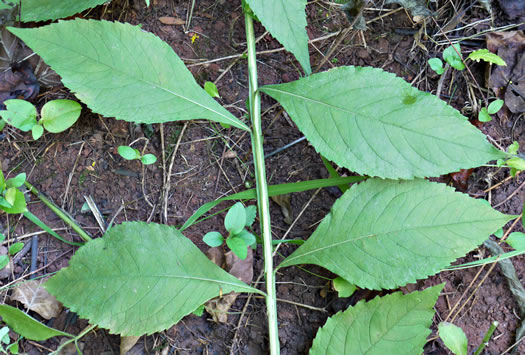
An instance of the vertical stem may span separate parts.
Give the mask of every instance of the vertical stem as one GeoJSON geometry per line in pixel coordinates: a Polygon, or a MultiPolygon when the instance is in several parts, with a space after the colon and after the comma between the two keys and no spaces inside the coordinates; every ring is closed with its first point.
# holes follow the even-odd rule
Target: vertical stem
{"type": "Polygon", "coordinates": [[[256,178],[256,186],[258,207],[260,218],[260,225],[263,239],[264,267],[267,292],[266,302],[269,332],[270,354],[277,355],[280,353],[277,318],[275,279],[275,274],[273,268],[272,243],[269,207],[269,197],[265,171],[264,154],[262,142],[263,138],[262,131],[261,120],[260,94],[258,91],[256,57],[255,38],[252,18],[249,14],[245,14],[249,78],[249,100],[250,112],[252,123],[252,147],[254,159],[256,178]]]}

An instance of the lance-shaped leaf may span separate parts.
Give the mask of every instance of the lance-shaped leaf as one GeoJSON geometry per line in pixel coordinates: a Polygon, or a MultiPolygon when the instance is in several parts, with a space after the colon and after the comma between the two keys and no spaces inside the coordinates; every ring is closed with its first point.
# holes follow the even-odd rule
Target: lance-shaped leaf
{"type": "Polygon", "coordinates": [[[68,17],[85,10],[107,2],[107,0],[66,0],[68,1],[60,0],[23,0],[21,3],[20,14],[22,22],[31,22],[53,20],[68,17]]]}
{"type": "Polygon", "coordinates": [[[506,155],[489,144],[483,134],[473,126],[459,112],[432,95],[418,90],[393,74],[369,67],[342,67],[285,84],[266,86],[260,89],[281,103],[304,134],[319,153],[338,164],[361,174],[394,179],[398,178],[409,179],[415,177],[437,176],[462,169],[476,167],[491,160],[502,158],[506,155]]]}
{"type": "Polygon", "coordinates": [[[361,301],[344,312],[340,312],[328,319],[326,323],[318,332],[311,348],[310,355],[337,355],[341,354],[350,355],[358,355],[362,354],[379,355],[389,354],[418,355],[423,353],[423,347],[430,332],[430,327],[434,313],[433,307],[444,285],[442,284],[424,290],[420,292],[414,292],[404,296],[400,291],[383,297],[377,297],[369,302],[361,301]]]}
{"type": "Polygon", "coordinates": [[[308,45],[308,36],[306,30],[306,16],[305,9],[307,0],[245,0],[251,9],[269,32],[290,52],[296,57],[308,76],[311,72],[308,45]]]}
{"type": "Polygon", "coordinates": [[[129,222],[113,227],[102,238],[91,241],[77,251],[70,262],[70,266],[62,270],[44,285],[60,301],[81,317],[88,319],[93,323],[125,336],[136,336],[166,329],[177,322],[184,316],[192,312],[211,298],[231,292],[261,292],[245,284],[210,261],[193,243],[174,228],[169,226],[139,222],[129,222]]]}
{"type": "Polygon", "coordinates": [[[30,340],[41,341],[57,336],[61,336],[74,337],[67,333],[48,327],[16,308],[4,304],[0,306],[0,316],[2,320],[6,324],[17,333],[30,340]]]}
{"type": "Polygon", "coordinates": [[[370,179],[360,184],[352,186],[335,204],[316,230],[305,243],[281,263],[280,267],[301,264],[314,264],[324,267],[359,287],[371,289],[392,289],[437,273],[459,257],[478,246],[499,228],[514,217],[502,214],[483,203],[456,192],[452,188],[425,180],[398,181],[375,179],[370,179]]]}
{"type": "Polygon", "coordinates": [[[77,19],[72,21],[62,21],[46,26],[32,29],[8,28],[19,37],[45,60],[62,78],[63,83],[94,111],[106,116],[138,123],[157,123],[180,120],[205,119],[225,123],[239,128],[249,130],[245,125],[210,97],[195,81],[191,74],[169,45],[154,35],[129,24],[77,19]]]}

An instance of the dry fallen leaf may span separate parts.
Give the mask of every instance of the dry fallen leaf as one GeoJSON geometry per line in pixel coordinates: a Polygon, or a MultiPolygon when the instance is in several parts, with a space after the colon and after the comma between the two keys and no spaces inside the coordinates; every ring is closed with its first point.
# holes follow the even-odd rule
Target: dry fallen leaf
{"type": "Polygon", "coordinates": [[[525,36],[522,31],[510,31],[506,32],[489,33],[487,36],[487,47],[491,52],[495,53],[499,56],[506,62],[507,66],[495,66],[492,72],[490,85],[498,97],[504,100],[506,109],[498,111],[498,116],[505,122],[508,118],[508,111],[517,114],[525,112],[525,81],[521,79],[525,76],[525,36]]]}
{"type": "Polygon", "coordinates": [[[293,214],[291,206],[291,195],[289,194],[286,194],[282,195],[272,196],[271,199],[280,206],[284,217],[284,222],[290,225],[293,223],[293,214]]]}
{"type": "Polygon", "coordinates": [[[11,300],[15,300],[23,304],[25,308],[36,312],[45,319],[50,319],[58,316],[62,308],[62,306],[55,297],[48,293],[42,285],[47,280],[42,278],[43,279],[28,281],[15,288],[11,297],[11,300]]]}
{"type": "Polygon", "coordinates": [[[140,336],[121,336],[120,349],[120,355],[126,355],[133,347],[138,341],[140,338],[140,336]]]}
{"type": "Polygon", "coordinates": [[[159,19],[158,19],[162,24],[169,25],[184,25],[185,23],[185,21],[179,18],[171,17],[159,17],[159,19]]]}
{"type": "MultiPolygon", "coordinates": [[[[251,283],[253,279],[253,253],[251,248],[248,248],[248,255],[243,261],[230,251],[226,253],[221,257],[218,253],[222,254],[221,249],[217,248],[211,248],[208,253],[208,255],[213,262],[224,268],[231,274],[247,284],[251,283]]],[[[227,323],[228,312],[238,296],[238,293],[232,292],[231,293],[212,299],[205,304],[206,311],[211,314],[214,321],[222,323],[227,323]]]]}

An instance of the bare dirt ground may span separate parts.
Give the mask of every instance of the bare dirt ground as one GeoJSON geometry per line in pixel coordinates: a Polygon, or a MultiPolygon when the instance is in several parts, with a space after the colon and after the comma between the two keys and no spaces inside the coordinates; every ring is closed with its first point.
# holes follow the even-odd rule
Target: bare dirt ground
{"type": "MultiPolygon", "coordinates": [[[[31,183],[68,212],[96,238],[103,234],[92,214],[81,210],[86,196],[92,197],[107,221],[139,220],[181,225],[203,203],[254,185],[251,155],[249,136],[237,131],[203,122],[172,123],[161,126],[136,125],[101,117],[84,108],[82,118],[64,134],[47,134],[37,142],[11,128],[4,130],[6,136],[0,143],[0,160],[5,173],[26,172],[31,183]],[[140,139],[135,146],[159,157],[163,154],[161,136],[164,141],[165,167],[169,164],[172,153],[176,150],[169,197],[167,222],[162,215],[163,161],[144,168],[137,162],[124,161],[116,152],[116,147],[140,139]]],[[[455,0],[432,3],[437,17],[423,25],[414,22],[409,13],[396,5],[385,5],[380,1],[373,2],[364,11],[368,30],[350,32],[320,69],[344,65],[380,67],[405,79],[421,90],[437,93],[440,78],[426,65],[428,58],[439,56],[449,39],[467,38],[461,43],[465,52],[486,47],[485,31],[519,23],[519,19],[510,19],[494,1],[492,17],[476,3],[455,0]]],[[[152,7],[146,8],[142,1],[115,0],[84,14],[87,18],[117,20],[138,25],[166,40],[186,63],[199,83],[215,81],[223,104],[238,117],[245,114],[248,81],[246,60],[239,57],[245,49],[244,23],[239,1],[197,0],[189,23],[191,1],[152,0],[152,7]],[[164,17],[180,20],[180,24],[168,24],[164,17]]],[[[521,324],[519,308],[508,288],[505,278],[497,265],[488,274],[486,268],[478,275],[479,268],[446,272],[401,289],[406,292],[446,282],[445,291],[437,302],[433,332],[425,348],[427,354],[445,354],[444,345],[435,337],[437,322],[447,319],[465,330],[472,350],[478,345],[493,320],[500,323],[484,354],[501,354],[514,344],[516,328],[521,324]],[[451,311],[457,302],[461,309],[458,314],[451,311]]],[[[215,323],[207,312],[200,316],[191,315],[164,332],[141,338],[133,354],[267,354],[267,342],[264,300],[242,296],[237,299],[225,324],[215,323]]],[[[282,354],[306,354],[318,329],[329,316],[363,299],[372,299],[377,293],[360,290],[349,298],[338,298],[331,288],[328,271],[308,266],[287,268],[278,274],[279,320],[282,354]]],[[[439,179],[475,197],[486,199],[501,212],[518,215],[523,211],[525,174],[510,180],[508,170],[484,167],[474,170],[467,179],[444,176],[439,179]]],[[[338,196],[336,189],[295,193],[291,198],[291,209],[297,221],[290,230],[278,204],[272,204],[273,230],[277,238],[288,232],[290,238],[308,238],[338,196]]],[[[272,184],[329,177],[318,154],[304,140],[267,160],[268,176],[272,184]]],[[[338,35],[349,23],[339,8],[326,1],[311,1],[307,7],[312,64],[315,69],[332,47],[338,35]]],[[[441,98],[475,121],[471,93],[479,94],[473,78],[486,93],[486,65],[473,63],[470,67],[473,77],[465,72],[449,72],[441,83],[441,98]]],[[[260,85],[287,82],[300,78],[299,66],[291,55],[281,50],[280,44],[268,34],[258,41],[260,85]]],[[[265,150],[271,152],[301,137],[301,133],[271,98],[263,97],[265,150]]],[[[68,264],[74,248],[39,233],[37,277],[52,273],[68,264]]],[[[516,139],[525,148],[524,115],[510,114],[480,126],[489,139],[505,148],[516,139]]],[[[114,354],[119,352],[119,338],[98,329],[81,340],[84,354],[114,354]]],[[[2,215],[0,220],[11,240],[29,241],[30,234],[39,230],[23,218],[2,215]]],[[[53,213],[28,193],[29,209],[48,224],[73,240],[79,240],[53,213]]],[[[220,230],[224,213],[191,227],[184,234],[203,250],[208,249],[201,239],[207,231],[220,230]]],[[[74,333],[86,327],[87,323],[64,310],[59,317],[47,324],[74,333]]],[[[58,339],[41,342],[21,341],[21,349],[30,354],[48,353],[57,347],[58,339]]],[[[30,253],[19,260],[11,276],[1,281],[3,285],[28,278],[30,253]]],[[[42,93],[34,103],[41,107],[47,100],[74,96],[64,88],[56,86],[42,93]]],[[[525,279],[525,256],[512,259],[520,280],[525,279]]],[[[489,255],[483,246],[459,261],[470,261],[489,255]]],[[[262,269],[262,256],[259,248],[254,257],[254,273],[257,277],[262,269]]],[[[289,245],[280,249],[287,256],[296,247],[289,245]]],[[[256,36],[262,36],[265,30],[258,24],[256,36]]],[[[525,353],[525,345],[520,345],[517,353],[525,353]]],[[[519,223],[512,231],[524,231],[519,223]]],[[[6,298],[9,292],[4,290],[1,295],[6,298]]]]}

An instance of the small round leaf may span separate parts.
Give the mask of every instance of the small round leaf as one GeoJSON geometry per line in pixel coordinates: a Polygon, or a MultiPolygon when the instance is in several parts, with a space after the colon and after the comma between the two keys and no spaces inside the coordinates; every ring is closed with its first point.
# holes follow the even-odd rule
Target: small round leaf
{"type": "Polygon", "coordinates": [[[17,188],[23,185],[26,180],[26,173],[21,173],[19,174],[13,178],[8,179],[6,182],[6,188],[10,188],[13,187],[17,188]]]}
{"type": "Polygon", "coordinates": [[[118,148],[118,152],[121,157],[127,160],[131,160],[140,159],[140,152],[136,149],[132,148],[128,146],[119,146],[118,148]]]}
{"type": "Polygon", "coordinates": [[[32,128],[32,136],[33,140],[37,140],[43,135],[44,131],[44,130],[43,126],[39,124],[35,124],[32,128]]]}
{"type": "Polygon", "coordinates": [[[246,214],[244,206],[239,202],[238,202],[232,206],[228,212],[225,218],[224,225],[227,231],[232,235],[240,233],[244,228],[246,221],[246,214]]]}
{"type": "Polygon", "coordinates": [[[507,151],[508,153],[513,155],[517,154],[517,153],[519,149],[519,143],[516,141],[515,141],[508,147],[507,151]]]}
{"type": "Polygon", "coordinates": [[[441,60],[438,58],[432,58],[428,60],[428,63],[432,70],[434,70],[438,75],[442,75],[444,72],[443,64],[441,60]]]}
{"type": "Polygon", "coordinates": [[[246,259],[248,251],[247,250],[247,246],[243,239],[236,236],[237,237],[231,237],[226,239],[226,243],[232,252],[238,257],[242,260],[246,259]]]}
{"type": "Polygon", "coordinates": [[[4,103],[6,106],[7,110],[0,111],[0,114],[5,121],[11,125],[25,132],[29,132],[36,123],[36,117],[37,113],[36,109],[34,105],[24,100],[14,99],[4,101],[4,103]]]}
{"type": "Polygon", "coordinates": [[[506,161],[506,164],[510,167],[519,170],[525,170],[525,160],[518,157],[514,157],[506,161]]]}
{"type": "Polygon", "coordinates": [[[456,355],[467,355],[468,351],[468,343],[467,338],[465,334],[461,328],[447,322],[441,322],[438,326],[439,335],[445,345],[456,355]]]}
{"type": "Polygon", "coordinates": [[[204,85],[204,88],[205,90],[211,97],[216,98],[220,98],[217,87],[216,86],[213,82],[206,81],[204,85]]]}
{"type": "Polygon", "coordinates": [[[235,234],[235,238],[240,238],[244,241],[247,246],[255,246],[256,244],[256,239],[254,235],[246,230],[244,230],[240,233],[236,235],[235,234]]]}
{"type": "Polygon", "coordinates": [[[489,114],[486,108],[482,108],[479,113],[478,118],[479,121],[482,122],[489,122],[493,119],[492,118],[489,114]]]}
{"type": "Polygon", "coordinates": [[[496,113],[503,107],[504,101],[500,99],[498,99],[489,104],[487,110],[489,114],[494,114],[496,113]]]}
{"type": "Polygon", "coordinates": [[[81,106],[77,101],[61,99],[47,102],[43,107],[41,113],[41,121],[46,130],[52,133],[56,133],[63,132],[74,124],[79,118],[81,111],[81,106]]]}
{"type": "Polygon", "coordinates": [[[157,160],[156,156],[152,154],[146,154],[140,158],[142,163],[145,165],[147,165],[154,164],[157,160]]]}
{"type": "Polygon", "coordinates": [[[27,210],[26,205],[25,197],[22,192],[15,188],[12,188],[7,191],[5,196],[6,200],[13,206],[8,208],[3,206],[0,209],[4,210],[7,214],[17,214],[25,212],[27,210]],[[9,200],[7,197],[8,192],[10,195],[9,200]],[[13,190],[15,192],[9,192],[13,190]]]}
{"type": "Polygon", "coordinates": [[[245,208],[246,218],[245,226],[247,227],[251,226],[254,222],[256,215],[257,211],[257,207],[254,205],[252,205],[245,208]]]}
{"type": "Polygon", "coordinates": [[[9,257],[6,255],[0,255],[0,270],[4,268],[8,265],[9,261],[9,257]]]}
{"type": "Polygon", "coordinates": [[[12,244],[9,249],[8,253],[12,256],[19,252],[19,251],[23,249],[24,245],[24,243],[22,242],[18,242],[13,244],[12,244]]]}
{"type": "Polygon", "coordinates": [[[222,235],[218,232],[212,231],[214,232],[208,232],[203,238],[203,242],[207,244],[208,246],[213,247],[217,247],[223,244],[224,239],[222,235]]]}
{"type": "Polygon", "coordinates": [[[448,47],[444,50],[443,54],[443,58],[449,65],[458,70],[462,70],[465,69],[465,66],[460,55],[458,54],[461,54],[461,48],[459,43],[458,43],[448,47]]]}
{"type": "Polygon", "coordinates": [[[353,284],[340,277],[337,277],[332,281],[334,289],[338,292],[338,296],[341,297],[349,297],[356,291],[357,287],[353,284]]]}

